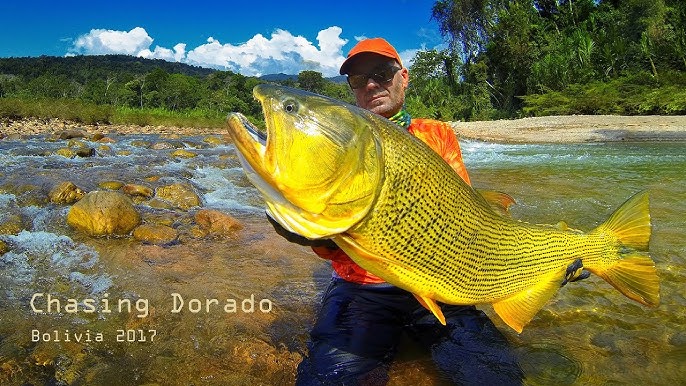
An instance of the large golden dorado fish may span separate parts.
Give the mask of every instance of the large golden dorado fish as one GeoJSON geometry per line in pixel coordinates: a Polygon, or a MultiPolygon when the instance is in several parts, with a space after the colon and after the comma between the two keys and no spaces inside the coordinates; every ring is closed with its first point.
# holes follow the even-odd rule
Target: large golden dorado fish
{"type": "Polygon", "coordinates": [[[256,128],[241,114],[233,113],[228,116],[228,126],[247,176],[263,195],[270,215],[286,229],[311,239],[331,238],[361,267],[391,283],[410,292],[444,324],[444,318],[437,302],[462,305],[490,303],[505,323],[519,332],[560,288],[569,264],[581,258],[584,268],[604,279],[628,297],[645,305],[656,306],[659,302],[659,280],[654,263],[647,253],[650,234],[650,219],[647,193],[639,194],[630,199],[604,223],[587,233],[519,222],[494,210],[484,197],[466,184],[442,158],[404,129],[373,113],[323,96],[273,85],[258,85],[253,92],[264,110],[266,131],[256,128]]]}

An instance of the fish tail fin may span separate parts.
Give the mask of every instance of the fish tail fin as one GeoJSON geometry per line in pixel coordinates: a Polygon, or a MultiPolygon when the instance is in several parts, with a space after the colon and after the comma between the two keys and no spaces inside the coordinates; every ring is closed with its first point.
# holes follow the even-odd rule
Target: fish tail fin
{"type": "Polygon", "coordinates": [[[625,202],[605,223],[600,225],[595,231],[609,233],[615,236],[620,244],[617,252],[620,258],[608,267],[603,269],[588,269],[600,276],[622,293],[631,299],[648,306],[657,306],[659,302],[659,279],[654,262],[647,253],[651,230],[648,195],[646,191],[635,195],[625,202]]]}
{"type": "Polygon", "coordinates": [[[623,294],[629,298],[647,306],[655,307],[659,305],[659,278],[653,261],[648,255],[638,252],[633,252],[620,260],[605,271],[596,273],[600,276],[623,294]]]}
{"type": "Polygon", "coordinates": [[[647,251],[651,232],[651,228],[648,193],[645,191],[637,194],[630,198],[615,211],[606,222],[600,225],[595,231],[604,231],[613,234],[623,246],[641,251],[647,251]]]}

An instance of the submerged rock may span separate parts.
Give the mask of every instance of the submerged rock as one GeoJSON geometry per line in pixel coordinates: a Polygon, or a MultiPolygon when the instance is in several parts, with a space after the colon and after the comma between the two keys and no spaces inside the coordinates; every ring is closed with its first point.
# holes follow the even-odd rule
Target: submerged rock
{"type": "Polygon", "coordinates": [[[65,181],[55,186],[48,194],[50,202],[57,204],[72,204],[84,197],[85,192],[70,181],[65,181]]]}
{"type": "Polygon", "coordinates": [[[115,235],[127,235],[136,227],[141,223],[141,216],[136,210],[130,198],[123,194],[118,192],[100,191],[95,191],[87,194],[71,208],[67,216],[67,223],[74,228],[79,230],[92,236],[115,235]]]}
{"type": "Polygon", "coordinates": [[[197,154],[187,150],[183,149],[179,149],[171,153],[172,158],[173,157],[180,158],[193,158],[197,156],[197,154]]]}
{"type": "Polygon", "coordinates": [[[92,157],[95,156],[96,152],[94,148],[81,148],[77,150],[76,151],[76,156],[84,158],[88,157],[92,157]]]}
{"type": "Polygon", "coordinates": [[[84,149],[88,147],[88,145],[84,142],[80,140],[74,139],[72,139],[67,142],[67,147],[78,149],[84,149]]]}
{"type": "Polygon", "coordinates": [[[218,146],[224,144],[225,141],[221,138],[214,136],[208,136],[204,138],[203,141],[204,142],[214,147],[214,146],[218,146]]]}
{"type": "Polygon", "coordinates": [[[118,190],[124,186],[124,182],[113,180],[109,181],[104,181],[99,183],[98,185],[101,189],[112,190],[118,190]]]}
{"type": "Polygon", "coordinates": [[[242,228],[242,224],[237,220],[231,216],[220,211],[208,209],[203,209],[196,212],[194,219],[201,229],[210,235],[227,236],[231,235],[242,228]]]}
{"type": "Polygon", "coordinates": [[[156,197],[167,201],[179,208],[183,210],[188,210],[194,207],[201,206],[201,200],[199,196],[191,186],[187,184],[177,183],[169,185],[163,186],[156,189],[156,197]]]}
{"type": "Polygon", "coordinates": [[[150,149],[155,150],[163,150],[174,149],[174,147],[171,143],[167,142],[157,142],[151,145],[150,144],[150,149]]]}
{"type": "Polygon", "coordinates": [[[91,141],[96,142],[97,142],[107,137],[106,136],[104,133],[96,132],[98,133],[94,133],[91,137],[91,141]]]}
{"type": "Polygon", "coordinates": [[[4,241],[0,240],[0,255],[2,255],[9,251],[9,247],[8,246],[4,241]]]}
{"type": "Polygon", "coordinates": [[[122,192],[130,196],[138,196],[148,198],[152,197],[155,194],[152,188],[146,186],[135,184],[126,184],[121,187],[122,192]]]}
{"type": "Polygon", "coordinates": [[[76,129],[69,129],[71,130],[66,130],[62,131],[59,135],[59,138],[63,140],[77,138],[83,138],[87,137],[85,131],[76,129]]]}
{"type": "Polygon", "coordinates": [[[62,156],[66,158],[75,158],[77,154],[75,150],[71,148],[65,147],[66,148],[61,148],[55,151],[55,154],[62,156]]]}
{"type": "Polygon", "coordinates": [[[160,224],[144,224],[139,226],[132,232],[135,239],[151,244],[160,245],[172,244],[178,237],[178,231],[169,226],[160,224]]]}
{"type": "Polygon", "coordinates": [[[6,213],[0,217],[0,234],[11,235],[16,235],[23,230],[27,228],[27,223],[26,225],[20,213],[6,213]]]}

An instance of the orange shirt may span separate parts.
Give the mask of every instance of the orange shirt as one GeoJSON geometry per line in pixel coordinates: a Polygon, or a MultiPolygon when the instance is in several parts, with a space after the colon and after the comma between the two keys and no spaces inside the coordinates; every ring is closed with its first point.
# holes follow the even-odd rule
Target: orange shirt
{"type": "MultiPolygon", "coordinates": [[[[408,131],[426,144],[439,155],[470,185],[470,180],[462,158],[460,147],[457,138],[449,124],[441,121],[426,119],[412,119],[408,131]]],[[[348,281],[362,284],[383,283],[384,280],[370,273],[359,266],[339,248],[313,247],[313,251],[320,257],[332,261],[332,266],[337,275],[348,281]]]]}

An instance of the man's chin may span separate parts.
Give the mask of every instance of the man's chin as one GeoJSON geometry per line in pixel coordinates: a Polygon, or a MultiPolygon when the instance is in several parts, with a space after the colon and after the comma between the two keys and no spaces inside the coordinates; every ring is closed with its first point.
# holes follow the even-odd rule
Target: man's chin
{"type": "Polygon", "coordinates": [[[379,101],[379,103],[376,103],[372,102],[366,109],[378,115],[379,115],[383,116],[387,118],[393,115],[393,112],[391,111],[391,107],[390,107],[382,101],[379,101]]]}

